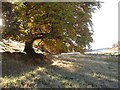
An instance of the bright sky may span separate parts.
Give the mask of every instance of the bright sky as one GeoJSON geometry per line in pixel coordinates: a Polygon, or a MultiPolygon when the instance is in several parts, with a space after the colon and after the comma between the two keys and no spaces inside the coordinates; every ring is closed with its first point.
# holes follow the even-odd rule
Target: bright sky
{"type": "Polygon", "coordinates": [[[94,27],[93,25],[94,33],[94,37],[93,35],[94,43],[90,44],[92,45],[92,49],[102,48],[111,47],[113,44],[118,42],[118,1],[120,0],[99,0],[105,3],[102,4],[102,5],[101,9],[96,11],[93,15],[93,21],[94,27]]]}

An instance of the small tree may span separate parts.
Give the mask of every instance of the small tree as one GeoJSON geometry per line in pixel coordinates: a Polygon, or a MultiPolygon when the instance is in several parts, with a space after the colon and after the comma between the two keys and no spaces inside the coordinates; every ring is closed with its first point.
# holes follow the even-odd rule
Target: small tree
{"type": "Polygon", "coordinates": [[[3,10],[3,17],[4,21],[3,30],[3,38],[7,39],[8,38],[15,39],[13,40],[21,41],[25,42],[25,47],[24,51],[29,54],[31,54],[35,53],[33,47],[33,42],[38,39],[43,43],[39,43],[40,47],[45,50],[49,52],[55,52],[53,53],[73,51],[79,51],[82,53],[83,53],[85,49],[89,47],[89,43],[93,41],[92,37],[91,37],[93,33],[92,26],[92,20],[91,22],[92,17],[91,13],[94,12],[95,9],[100,6],[100,3],[98,2],[82,2],[78,3],[68,2],[60,2],[62,3],[54,2],[30,2],[22,3],[18,2],[14,4],[3,2],[2,6],[3,10]]]}

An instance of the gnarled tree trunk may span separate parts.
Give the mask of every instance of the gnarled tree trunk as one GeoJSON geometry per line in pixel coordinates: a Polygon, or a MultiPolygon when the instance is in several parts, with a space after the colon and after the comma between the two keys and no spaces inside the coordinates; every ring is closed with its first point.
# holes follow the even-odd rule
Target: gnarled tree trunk
{"type": "Polygon", "coordinates": [[[33,41],[26,41],[25,44],[24,52],[26,52],[28,54],[35,54],[35,52],[33,48],[33,42],[35,41],[31,40],[33,41]]]}
{"type": "Polygon", "coordinates": [[[26,52],[28,54],[36,54],[36,53],[33,48],[33,42],[38,39],[44,38],[45,35],[48,35],[46,34],[42,34],[40,35],[37,37],[36,37],[29,41],[26,41],[25,44],[24,52],[26,52]]]}
{"type": "Polygon", "coordinates": [[[35,52],[33,48],[33,44],[34,40],[30,41],[25,42],[25,44],[24,53],[25,51],[27,55],[34,60],[34,62],[38,64],[41,63],[53,63],[49,60],[47,59],[49,58],[46,58],[46,56],[42,54],[38,54],[35,52]],[[48,60],[46,61],[44,60],[48,60]]]}

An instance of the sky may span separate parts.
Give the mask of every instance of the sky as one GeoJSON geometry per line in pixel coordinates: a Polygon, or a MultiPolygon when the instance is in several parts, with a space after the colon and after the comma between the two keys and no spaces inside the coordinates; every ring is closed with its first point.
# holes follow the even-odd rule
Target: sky
{"type": "Polygon", "coordinates": [[[113,44],[118,42],[118,1],[120,0],[99,0],[105,3],[102,4],[102,7],[94,13],[93,12],[93,16],[92,20],[94,25],[93,27],[94,31],[94,35],[93,36],[94,41],[91,45],[93,50],[94,49],[103,48],[107,48],[112,47],[113,44]]]}
{"type": "MultiPolygon", "coordinates": [[[[93,25],[94,33],[93,38],[94,42],[91,45],[93,50],[94,49],[103,48],[107,48],[112,47],[113,44],[118,42],[118,1],[120,0],[98,0],[104,2],[103,4],[102,2],[102,7],[94,13],[91,15],[93,15],[92,22],[93,20],[93,25]]],[[[0,25],[2,25],[1,18],[0,20],[0,25]]]]}

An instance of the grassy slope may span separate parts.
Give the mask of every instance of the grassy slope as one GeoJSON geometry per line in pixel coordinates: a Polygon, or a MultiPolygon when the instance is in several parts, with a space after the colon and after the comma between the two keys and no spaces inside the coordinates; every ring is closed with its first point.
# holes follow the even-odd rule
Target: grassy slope
{"type": "Polygon", "coordinates": [[[117,78],[118,74],[117,57],[113,56],[109,57],[107,56],[103,56],[85,55],[81,55],[77,54],[73,55],[64,54],[60,55],[53,55],[55,56],[48,55],[45,61],[42,60],[38,57],[34,58],[27,56],[23,53],[14,53],[4,52],[6,53],[2,53],[2,64],[3,76],[0,80],[1,83],[0,83],[2,87],[9,87],[30,88],[74,88],[82,88],[101,87],[118,87],[118,82],[117,78]]]}
{"type": "MultiPolygon", "coordinates": [[[[8,57],[9,59],[4,58],[4,55],[3,58],[3,74],[2,83],[3,87],[11,87],[30,88],[61,88],[59,87],[69,88],[67,87],[73,88],[73,87],[77,88],[82,87],[80,88],[99,87],[117,87],[117,81],[118,83],[117,77],[118,73],[117,68],[117,62],[113,60],[111,63],[108,58],[105,61],[105,58],[100,60],[96,58],[89,58],[81,57],[83,58],[76,56],[78,57],[72,56],[68,57],[64,55],[66,58],[62,59],[63,57],[64,56],[59,56],[61,59],[55,58],[48,56],[53,62],[51,63],[42,63],[36,64],[31,61],[31,63],[26,62],[26,60],[25,59],[22,61],[13,59],[13,57],[8,57]]],[[[25,58],[31,60],[30,59],[32,58],[25,58]]]]}

